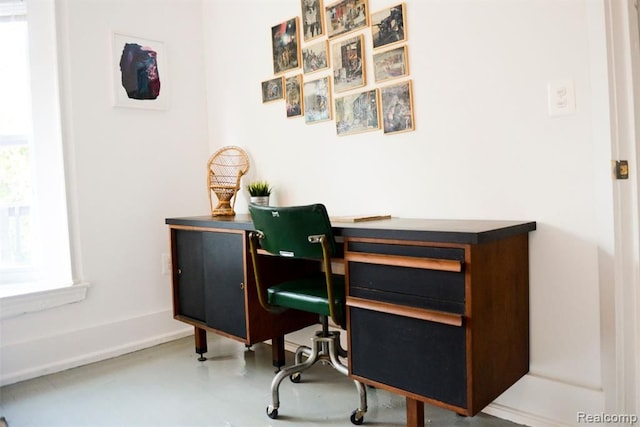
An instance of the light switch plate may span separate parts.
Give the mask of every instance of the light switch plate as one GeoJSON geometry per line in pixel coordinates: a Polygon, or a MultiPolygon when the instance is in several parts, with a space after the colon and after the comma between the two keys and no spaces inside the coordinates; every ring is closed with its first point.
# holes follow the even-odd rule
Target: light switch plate
{"type": "Polygon", "coordinates": [[[550,81],[548,84],[548,112],[550,116],[557,116],[571,114],[575,113],[576,109],[575,100],[575,92],[573,80],[567,80],[550,81]]]}

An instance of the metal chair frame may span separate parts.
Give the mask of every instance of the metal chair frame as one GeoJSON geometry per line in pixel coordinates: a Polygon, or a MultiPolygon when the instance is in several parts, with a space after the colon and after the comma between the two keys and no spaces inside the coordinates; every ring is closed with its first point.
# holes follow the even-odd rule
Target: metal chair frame
{"type": "MultiPolygon", "coordinates": [[[[337,325],[344,328],[344,319],[339,317],[335,306],[333,274],[331,264],[332,249],[335,243],[330,227],[327,234],[316,234],[305,236],[308,242],[314,244],[320,244],[322,249],[321,259],[327,288],[327,295],[329,303],[329,316],[320,314],[321,330],[314,335],[311,346],[300,346],[295,353],[294,365],[282,368],[271,381],[272,403],[267,408],[267,415],[273,419],[277,418],[280,406],[279,393],[279,387],[284,378],[289,377],[294,384],[300,382],[301,373],[318,362],[329,365],[345,376],[349,374],[347,366],[339,358],[347,358],[347,351],[340,346],[340,331],[330,331],[328,325],[328,316],[337,325]]],[[[281,314],[286,308],[269,304],[267,297],[267,291],[261,279],[259,252],[260,244],[266,237],[263,231],[257,230],[249,233],[249,245],[259,302],[264,309],[275,314],[281,314]]],[[[359,406],[351,415],[351,422],[356,425],[362,424],[367,410],[367,404],[366,389],[363,383],[353,380],[359,395],[359,406]]],[[[274,212],[288,208],[250,207],[250,212],[254,209],[270,209],[274,212]]],[[[267,252],[273,255],[282,257],[281,253],[267,252]]],[[[296,258],[295,254],[287,253],[288,257],[296,258]]],[[[322,206],[325,216],[327,210],[322,206]]],[[[331,226],[327,217],[326,222],[331,226]]]]}

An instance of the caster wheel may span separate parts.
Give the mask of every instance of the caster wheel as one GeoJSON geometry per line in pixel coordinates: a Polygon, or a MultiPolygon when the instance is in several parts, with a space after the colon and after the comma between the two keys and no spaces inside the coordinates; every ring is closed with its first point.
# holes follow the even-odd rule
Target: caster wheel
{"type": "Polygon", "coordinates": [[[350,418],[351,423],[355,425],[362,425],[364,421],[364,415],[361,411],[357,410],[354,410],[350,418]]]}
{"type": "Polygon", "coordinates": [[[266,409],[266,412],[269,418],[274,419],[276,419],[278,416],[278,410],[276,407],[274,410],[270,404],[266,409]]]}
{"type": "Polygon", "coordinates": [[[299,373],[295,373],[289,376],[290,380],[290,381],[294,383],[300,383],[301,379],[301,374],[299,373]]]}

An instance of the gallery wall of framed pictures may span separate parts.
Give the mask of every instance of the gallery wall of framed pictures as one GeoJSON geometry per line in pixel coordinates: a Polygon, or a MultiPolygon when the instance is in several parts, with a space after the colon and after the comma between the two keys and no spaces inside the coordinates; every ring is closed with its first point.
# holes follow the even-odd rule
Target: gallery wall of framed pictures
{"type": "Polygon", "coordinates": [[[340,136],[371,131],[381,131],[387,135],[415,130],[413,92],[409,69],[405,3],[394,3],[381,10],[369,12],[368,0],[339,0],[326,5],[320,0],[300,0],[300,15],[288,18],[271,26],[272,64],[274,74],[261,82],[262,103],[285,102],[284,118],[304,118],[306,124],[312,124],[335,121],[336,134],[340,136]],[[367,67],[373,71],[371,76],[367,76],[367,67]]]}

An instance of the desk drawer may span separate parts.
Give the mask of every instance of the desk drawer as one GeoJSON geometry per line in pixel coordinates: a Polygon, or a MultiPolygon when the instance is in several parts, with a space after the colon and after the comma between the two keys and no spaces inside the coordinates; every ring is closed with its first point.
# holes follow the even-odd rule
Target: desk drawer
{"type": "Polygon", "coordinates": [[[467,381],[466,360],[465,327],[433,322],[365,309],[349,307],[350,321],[350,344],[349,351],[351,374],[413,393],[463,408],[467,406],[466,389],[467,381]]]}
{"type": "Polygon", "coordinates": [[[356,242],[349,242],[345,258],[348,264],[349,296],[421,308],[464,314],[465,292],[464,257],[464,249],[356,242]]]}

